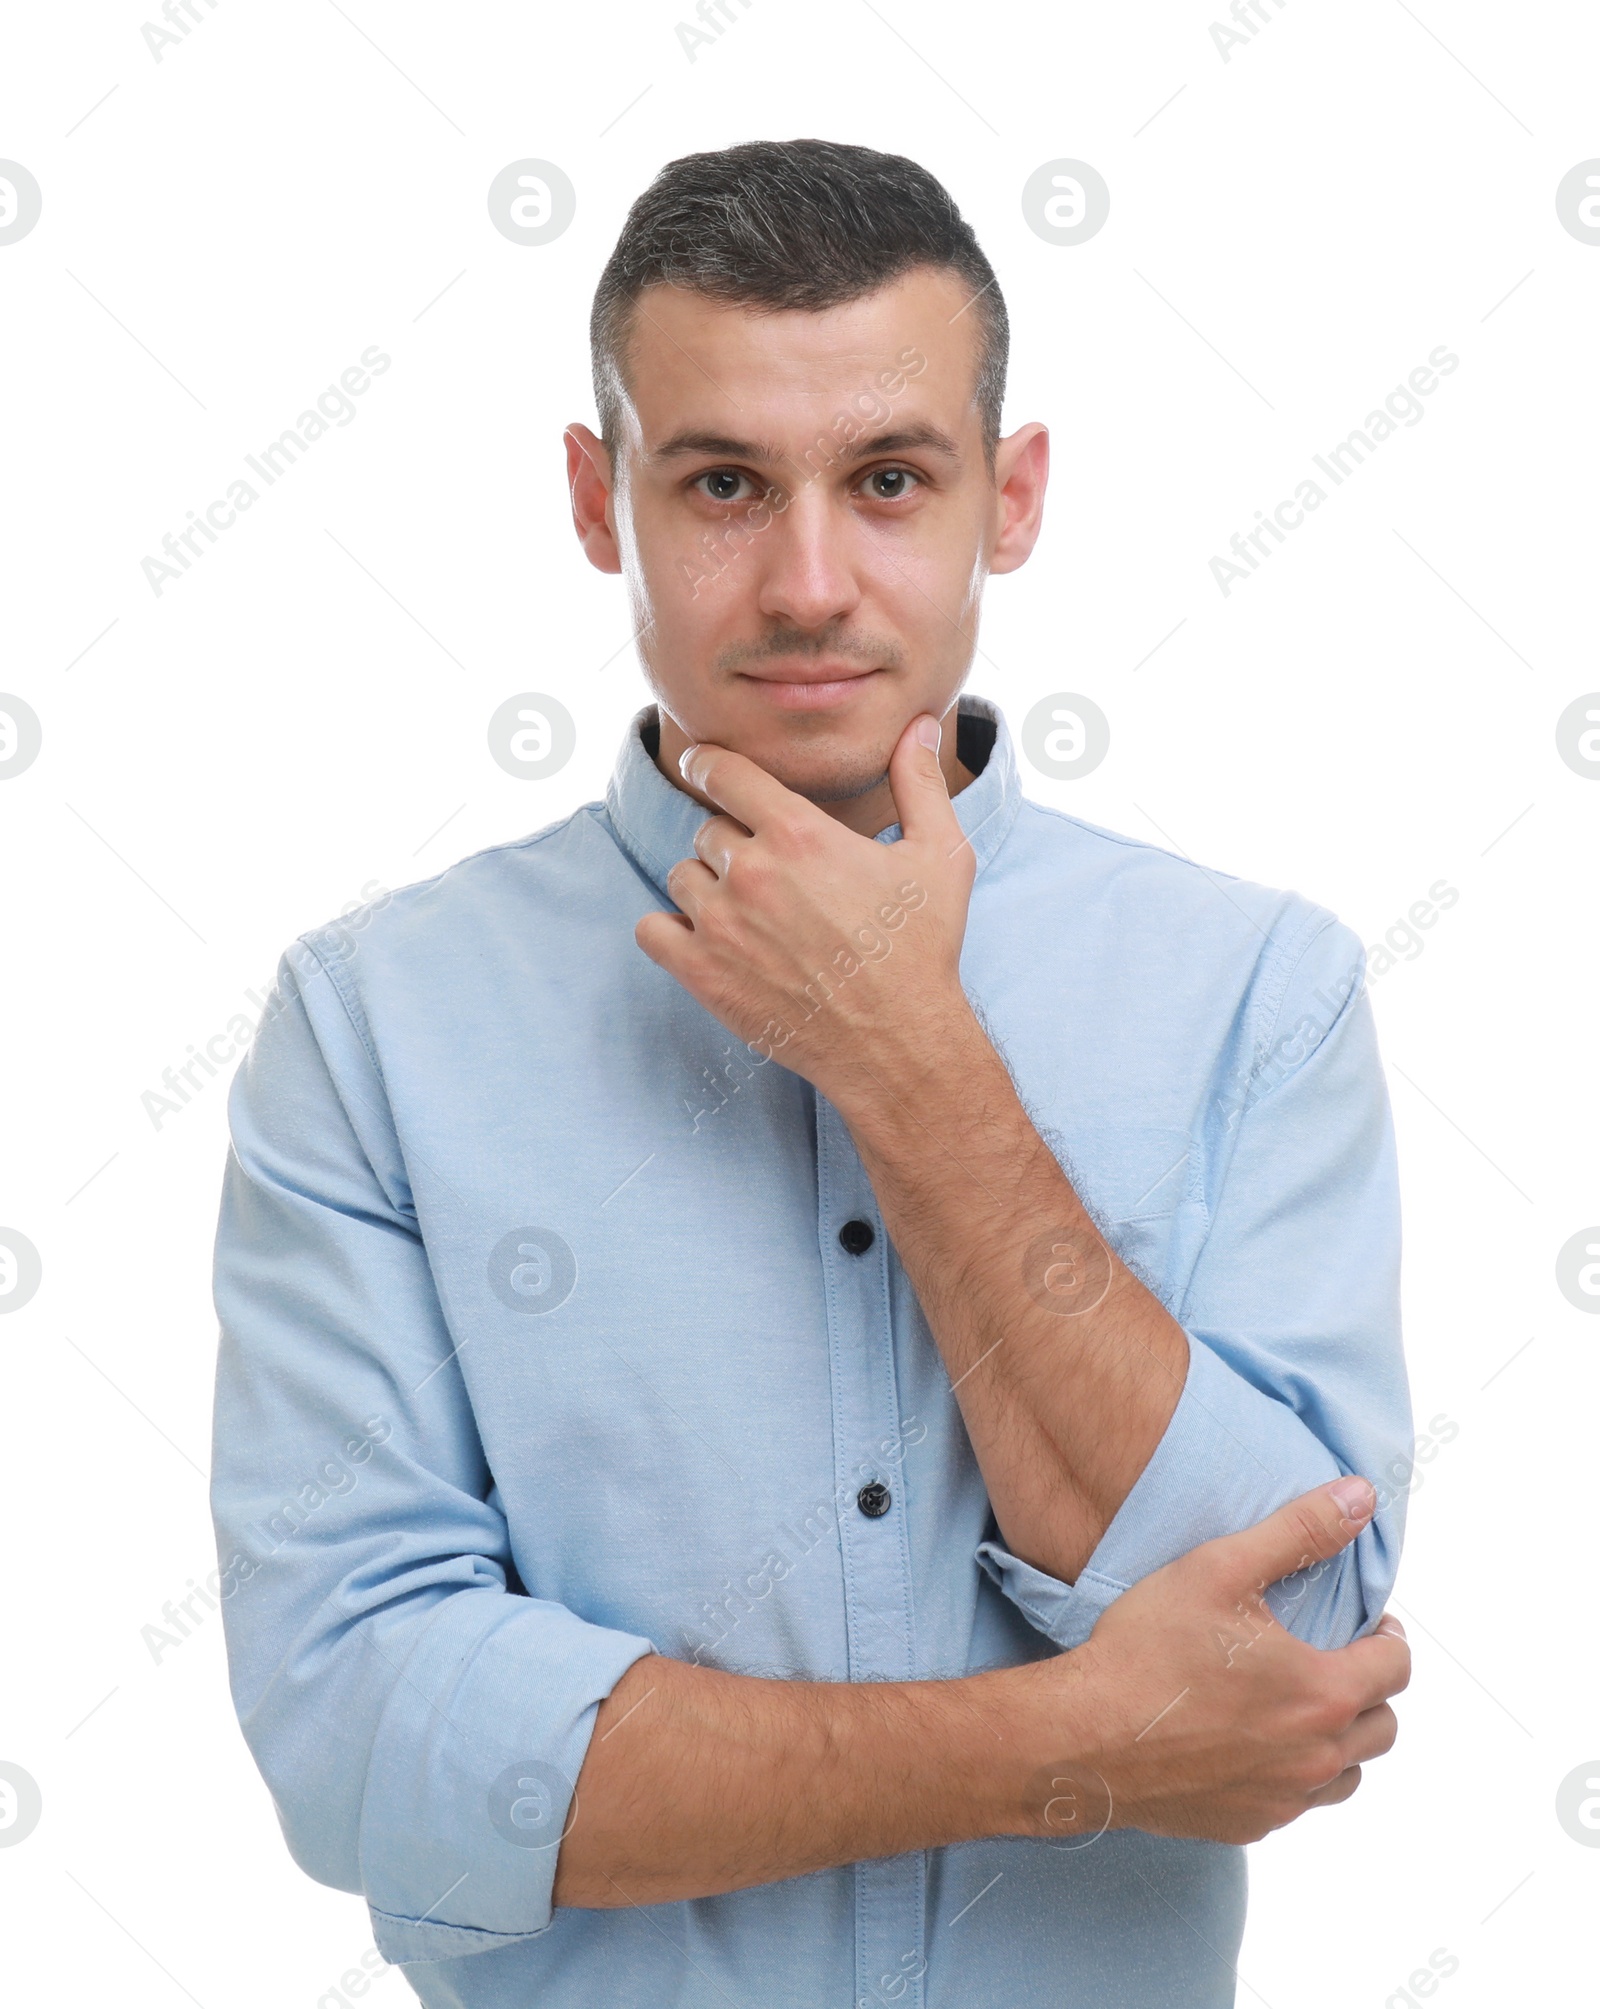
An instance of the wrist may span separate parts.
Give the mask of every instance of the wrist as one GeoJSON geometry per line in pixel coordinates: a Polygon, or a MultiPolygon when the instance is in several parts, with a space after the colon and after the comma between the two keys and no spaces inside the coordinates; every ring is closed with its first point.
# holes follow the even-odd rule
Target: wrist
{"type": "Polygon", "coordinates": [[[948,1680],[805,1684],[807,1731],[794,1744],[798,1770],[839,1823],[838,1848],[856,1855],[877,1855],[1043,1831],[1029,1811],[1033,1782],[1062,1742],[1061,1730],[1044,1731],[1037,1696],[1018,1679],[1029,1670],[1010,1668],[948,1680]]]}
{"type": "Polygon", "coordinates": [[[1092,1656],[1082,1647],[983,1678],[1006,1683],[1005,1710],[1009,1725],[1001,1780],[997,1780],[997,1815],[1006,1822],[994,1832],[1067,1844],[1086,1841],[1114,1823],[1110,1792],[1095,1762],[1103,1755],[1096,1732],[1092,1656]]]}
{"type": "Polygon", "coordinates": [[[994,1053],[960,984],[899,1012],[887,1022],[857,1027],[814,1077],[814,1084],[851,1124],[903,1115],[905,1110],[925,1110],[948,1092],[951,1080],[994,1053]]]}
{"type": "Polygon", "coordinates": [[[965,1810],[967,1831],[972,1838],[1062,1836],[1067,1830],[1060,1805],[1063,1776],[1079,1783],[1080,1823],[1091,1814],[1098,1774],[1084,1760],[1093,1745],[1077,1654],[1062,1654],[1047,1660],[923,1686],[933,1691],[937,1720],[929,1726],[936,1736],[937,1766],[953,1797],[965,1810]]]}

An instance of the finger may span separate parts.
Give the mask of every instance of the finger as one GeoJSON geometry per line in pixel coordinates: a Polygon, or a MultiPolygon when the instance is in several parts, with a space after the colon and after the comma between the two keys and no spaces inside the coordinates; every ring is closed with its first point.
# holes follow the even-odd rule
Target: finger
{"type": "Polygon", "coordinates": [[[1328,1560],[1343,1550],[1368,1523],[1377,1497],[1368,1481],[1354,1476],[1325,1484],[1294,1499],[1253,1527],[1200,1546],[1215,1553],[1242,1594],[1281,1580],[1314,1562],[1328,1560]]]}
{"type": "Polygon", "coordinates": [[[751,832],[733,818],[718,814],[709,818],[698,827],[693,840],[695,852],[701,860],[719,879],[725,877],[736,848],[753,841],[751,832]]]}
{"type": "Polygon", "coordinates": [[[692,924],[681,915],[655,910],[642,917],[634,930],[636,945],[655,963],[681,983],[680,971],[693,937],[692,924]]]}
{"type": "Polygon", "coordinates": [[[950,797],[948,785],[939,759],[940,723],[931,713],[921,713],[907,724],[891,755],[887,774],[903,837],[917,843],[946,837],[946,852],[953,852],[965,839],[950,797]]]}
{"type": "Polygon", "coordinates": [[[1358,1764],[1385,1755],[1393,1748],[1398,1736],[1398,1719],[1395,1712],[1386,1702],[1363,1712],[1338,1739],[1339,1750],[1345,1764],[1358,1764]]]}
{"type": "Polygon", "coordinates": [[[1360,1786],[1362,1774],[1358,1764],[1342,1772],[1333,1780],[1306,1796],[1307,1808],[1338,1804],[1348,1800],[1360,1786]]]}
{"type": "Polygon", "coordinates": [[[824,816],[824,812],[780,783],[774,776],[740,753],[709,743],[698,743],[687,748],[679,759],[680,772],[691,787],[734,817],[752,833],[777,820],[803,815],[824,816]]]}
{"type": "Polygon", "coordinates": [[[696,859],[678,861],[669,871],[665,884],[669,894],[681,910],[691,919],[702,910],[706,900],[719,884],[716,874],[696,859]]]}
{"type": "Polygon", "coordinates": [[[1411,1671],[1411,1651],[1405,1639],[1387,1631],[1379,1630],[1344,1647],[1331,1650],[1326,1657],[1349,1682],[1347,1701],[1357,1711],[1370,1708],[1403,1691],[1409,1683],[1411,1671]]]}

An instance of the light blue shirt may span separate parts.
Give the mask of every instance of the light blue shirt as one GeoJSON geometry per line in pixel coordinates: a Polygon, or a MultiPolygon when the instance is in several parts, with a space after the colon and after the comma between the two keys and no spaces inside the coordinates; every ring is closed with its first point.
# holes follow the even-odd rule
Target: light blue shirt
{"type": "Polygon", "coordinates": [[[229,1098],[232,1138],[217,1242],[218,1366],[213,1497],[234,1702],[297,1861],[314,1878],[367,1899],[378,1945],[432,2009],[771,2008],[983,2009],[983,2005],[1198,2009],[1233,2003],[1247,1882],[1243,1849],[1112,1829],[1085,1847],[1007,1837],[860,1864],[699,1901],[601,1911],[551,1908],[557,1850],[600,1701],[648,1650],[737,1672],[817,1681],[955,1677],[1076,1647],[1119,1593],[1174,1557],[1351,1470],[1380,1486],[1380,1512],[1337,1561],[1276,1587],[1273,1609],[1304,1640],[1335,1647],[1374,1626],[1396,1574],[1412,1438],[1398,1319],[1398,1203],[1392,1132],[1357,936],[1307,899],[1223,875],[1023,798],[1008,728],[992,704],[963,698],[960,747],[978,776],[954,801],[978,860],[961,976],[1040,1127],[1107,1237],[1189,1335],[1189,1375],[1169,1428],[1075,1584],[1057,1582],[1006,1554],[941,1360],[841,1116],[801,1078],[749,1051],[637,948],[632,935],[707,812],[656,770],[633,720],[605,798],[297,941],[229,1098]],[[856,1504],[868,1480],[890,1489],[879,1516],[856,1504]],[[875,1231],[863,1254],[840,1243],[848,1221],[875,1231]]]}

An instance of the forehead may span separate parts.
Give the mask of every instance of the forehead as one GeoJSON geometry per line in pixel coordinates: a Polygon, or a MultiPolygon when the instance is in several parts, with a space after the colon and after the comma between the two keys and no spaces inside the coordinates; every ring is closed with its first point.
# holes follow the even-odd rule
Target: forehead
{"type": "Polygon", "coordinates": [[[628,394],[643,452],[687,428],[781,442],[806,437],[867,398],[891,404],[896,415],[934,420],[954,436],[980,426],[974,402],[982,327],[968,288],[952,271],[921,267],[861,298],[819,311],[768,310],[717,301],[681,288],[658,285],[646,289],[634,304],[626,364],[628,394]]]}

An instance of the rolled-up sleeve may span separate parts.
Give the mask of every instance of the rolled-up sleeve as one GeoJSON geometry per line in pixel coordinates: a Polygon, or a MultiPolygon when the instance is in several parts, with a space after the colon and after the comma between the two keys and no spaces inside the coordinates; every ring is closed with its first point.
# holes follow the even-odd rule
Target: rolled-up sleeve
{"type": "Polygon", "coordinates": [[[390,1962],[437,1960],[526,1938],[550,1927],[556,1858],[599,1703],[652,1643],[516,1588],[508,1535],[411,1202],[410,1178],[374,1057],[323,964],[304,941],[284,957],[261,1024],[229,1095],[231,1138],[216,1245],[215,1294],[221,1329],[214,1423],[212,1499],[231,1687],[240,1722],[297,1863],[319,1881],[366,1897],[379,1949],[390,1962]]]}
{"type": "Polygon", "coordinates": [[[1155,1451],[1074,1584],[1061,1582],[987,1541],[976,1551],[979,1564],[1038,1630],[1064,1650],[1084,1643],[1103,1610],[1131,1585],[1204,1541],[1244,1529],[1316,1485],[1355,1472],[1374,1482],[1379,1506],[1368,1526],[1341,1554],[1268,1588],[1268,1608],[1293,1633],[1320,1648],[1343,1645],[1375,1626],[1396,1577],[1403,1533],[1413,1434],[1399,1308],[1400,1216],[1393,1130],[1358,937],[1326,915],[1282,981],[1271,1025],[1200,1120],[1211,1179],[1209,1230],[1172,1312],[1189,1337],[1189,1367],[1180,1400],[1155,1451]]]}

